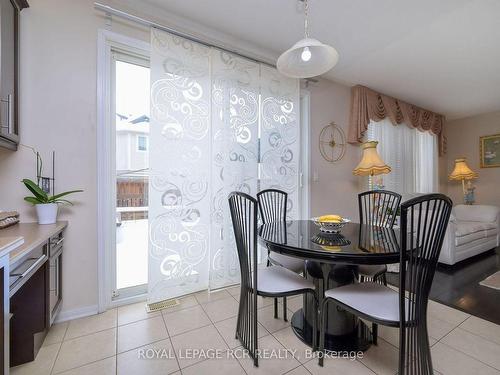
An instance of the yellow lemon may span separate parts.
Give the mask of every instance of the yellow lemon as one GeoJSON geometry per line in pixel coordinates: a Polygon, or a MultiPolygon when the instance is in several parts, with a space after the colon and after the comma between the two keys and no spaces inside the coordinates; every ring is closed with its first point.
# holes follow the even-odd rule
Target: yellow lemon
{"type": "Polygon", "coordinates": [[[337,251],[341,251],[341,247],[339,246],[321,246],[323,250],[336,252],[337,251]]]}
{"type": "Polygon", "coordinates": [[[343,219],[340,215],[324,215],[318,218],[319,222],[332,223],[340,223],[344,220],[343,219]]]}

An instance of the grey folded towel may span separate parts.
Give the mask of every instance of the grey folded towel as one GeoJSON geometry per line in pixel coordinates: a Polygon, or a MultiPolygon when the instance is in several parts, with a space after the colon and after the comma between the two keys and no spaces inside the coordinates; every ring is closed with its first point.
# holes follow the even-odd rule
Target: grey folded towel
{"type": "Polygon", "coordinates": [[[16,211],[3,211],[1,212],[0,213],[0,229],[6,228],[19,222],[19,213],[16,211]]]}

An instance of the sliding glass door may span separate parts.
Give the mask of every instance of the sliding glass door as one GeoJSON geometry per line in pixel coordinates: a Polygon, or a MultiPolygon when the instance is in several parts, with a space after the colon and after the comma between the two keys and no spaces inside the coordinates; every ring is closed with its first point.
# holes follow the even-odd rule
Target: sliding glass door
{"type": "Polygon", "coordinates": [[[302,107],[308,101],[300,100],[298,82],[281,76],[275,69],[213,48],[183,42],[164,34],[159,34],[150,54],[138,53],[132,48],[113,46],[110,53],[109,120],[110,173],[106,187],[110,190],[107,219],[112,229],[108,247],[110,268],[106,267],[114,305],[129,299],[138,300],[149,292],[150,302],[157,302],[208,288],[214,290],[239,282],[239,270],[227,201],[228,194],[235,189],[255,196],[260,189],[281,188],[289,193],[289,218],[303,217],[302,206],[307,197],[302,188],[307,187],[308,151],[307,142],[308,126],[302,107]]]}
{"type": "Polygon", "coordinates": [[[275,188],[285,190],[288,194],[287,217],[295,218],[299,217],[300,142],[299,81],[283,76],[273,67],[212,47],[201,44],[152,28],[151,33],[151,105],[150,194],[149,229],[150,235],[148,293],[150,304],[206,289],[218,289],[239,282],[239,270],[227,201],[228,193],[237,190],[255,196],[260,189],[275,188]]]}
{"type": "Polygon", "coordinates": [[[150,76],[149,61],[143,57],[118,51],[113,51],[111,64],[112,124],[114,124],[115,166],[115,194],[116,236],[115,247],[112,251],[113,269],[113,299],[119,299],[143,294],[147,291],[148,271],[148,208],[150,121],[150,76]]]}

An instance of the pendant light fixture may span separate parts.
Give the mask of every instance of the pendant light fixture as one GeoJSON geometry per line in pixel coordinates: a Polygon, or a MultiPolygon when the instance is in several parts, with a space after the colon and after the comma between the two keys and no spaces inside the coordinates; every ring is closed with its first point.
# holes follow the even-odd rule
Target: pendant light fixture
{"type": "Polygon", "coordinates": [[[277,61],[277,69],[284,75],[294,78],[307,78],[317,76],[327,72],[338,63],[339,55],[335,48],[322,43],[316,39],[309,37],[308,24],[308,0],[302,0],[304,4],[305,19],[304,20],[305,37],[296,43],[279,57],[277,61]]]}

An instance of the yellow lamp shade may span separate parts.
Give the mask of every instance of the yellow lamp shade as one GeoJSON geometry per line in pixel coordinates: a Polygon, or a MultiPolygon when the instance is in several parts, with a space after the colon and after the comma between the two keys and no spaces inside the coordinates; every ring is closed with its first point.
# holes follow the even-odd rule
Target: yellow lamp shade
{"type": "Polygon", "coordinates": [[[466,159],[464,158],[460,158],[455,160],[455,164],[454,169],[450,175],[449,176],[449,180],[467,180],[471,179],[476,178],[478,177],[477,173],[471,170],[469,166],[466,163],[466,159]]]}
{"type": "Polygon", "coordinates": [[[353,171],[353,175],[364,176],[371,176],[383,174],[387,174],[391,172],[391,168],[382,160],[378,153],[376,148],[378,143],[377,141],[369,141],[362,144],[362,151],[363,149],[362,159],[358,165],[353,171]]]}

